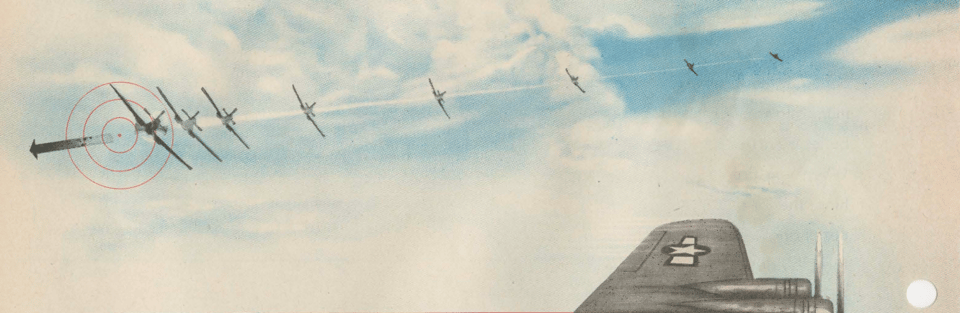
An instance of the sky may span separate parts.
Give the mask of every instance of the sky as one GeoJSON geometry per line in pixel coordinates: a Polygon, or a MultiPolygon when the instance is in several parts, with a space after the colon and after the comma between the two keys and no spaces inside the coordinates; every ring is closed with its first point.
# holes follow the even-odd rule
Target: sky
{"type": "Polygon", "coordinates": [[[134,4],[112,1],[4,2],[0,30],[0,165],[0,206],[0,275],[3,311],[49,312],[58,311],[573,311],[657,225],[687,219],[720,218],[732,221],[742,232],[755,277],[813,278],[815,232],[824,234],[824,294],[835,300],[836,238],[843,233],[848,311],[955,312],[960,305],[958,222],[960,162],[958,67],[960,12],[956,1],[579,1],[182,1],[152,0],[134,4]],[[195,169],[189,171],[121,118],[129,114],[105,84],[112,82],[128,98],[156,113],[166,110],[158,86],[178,111],[199,112],[200,136],[224,161],[218,161],[165,116],[160,118],[175,151],[195,169]],[[97,127],[114,142],[33,156],[29,144],[97,135],[97,127]],[[941,293],[935,305],[921,311],[908,306],[905,287],[915,279],[930,279],[941,293]],[[250,150],[219,124],[201,86],[221,108],[237,108],[235,128],[250,150]],[[314,102],[322,138],[301,114],[290,84],[308,104],[314,102]],[[446,96],[447,119],[430,94],[429,78],[446,96]],[[564,69],[579,77],[584,94],[569,82],[564,69]],[[696,76],[685,67],[684,59],[695,64],[696,76]]]}

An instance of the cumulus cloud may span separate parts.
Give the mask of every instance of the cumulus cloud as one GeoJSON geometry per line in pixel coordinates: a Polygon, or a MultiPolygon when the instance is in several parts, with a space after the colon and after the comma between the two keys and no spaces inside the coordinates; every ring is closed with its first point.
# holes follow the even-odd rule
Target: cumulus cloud
{"type": "Polygon", "coordinates": [[[960,28],[960,20],[956,11],[945,11],[905,19],[870,31],[856,40],[841,47],[834,53],[835,57],[841,60],[856,64],[869,65],[897,64],[906,65],[923,65],[938,64],[952,66],[957,65],[960,43],[960,32],[955,31],[960,28]]]}
{"type": "Polygon", "coordinates": [[[177,79],[195,85],[200,82],[225,80],[211,55],[193,44],[189,38],[179,33],[160,28],[133,17],[119,14],[99,6],[66,2],[52,7],[36,4],[18,6],[19,13],[9,15],[21,23],[4,31],[5,41],[17,42],[10,45],[12,57],[18,60],[14,73],[19,73],[30,82],[48,83],[36,80],[52,75],[62,83],[86,84],[90,78],[76,77],[74,81],[67,81],[63,79],[75,76],[68,73],[89,72],[97,68],[120,68],[115,78],[136,78],[140,80],[170,80],[177,79]],[[44,22],[32,20],[37,16],[45,16],[44,22]]]}
{"type": "Polygon", "coordinates": [[[629,38],[636,38],[693,33],[704,33],[725,30],[768,26],[786,22],[810,19],[823,13],[824,2],[816,1],[783,1],[779,2],[745,1],[732,1],[713,3],[706,3],[694,1],[670,1],[666,4],[662,1],[608,1],[597,3],[572,0],[554,1],[555,7],[587,30],[598,32],[608,32],[622,35],[629,38]]]}
{"type": "Polygon", "coordinates": [[[695,31],[704,32],[766,26],[792,21],[810,19],[822,13],[821,9],[825,4],[821,2],[811,1],[767,2],[759,2],[747,1],[734,6],[723,8],[704,15],[702,25],[695,31]]]}
{"type": "MultiPolygon", "coordinates": [[[[595,82],[584,95],[563,80],[566,66],[584,79],[600,76],[590,64],[600,54],[576,27],[598,31],[621,27],[629,36],[664,35],[682,28],[675,20],[653,28],[641,22],[652,16],[678,17],[689,12],[669,5],[649,15],[637,15],[648,7],[631,1],[563,6],[539,2],[383,2],[349,5],[214,5],[239,20],[255,15],[264,25],[261,42],[207,13],[185,10],[204,35],[189,33],[162,22],[148,23],[129,18],[110,27],[130,27],[119,36],[146,48],[103,49],[87,46],[23,17],[18,21],[32,26],[4,33],[4,43],[35,31],[45,35],[0,58],[23,74],[19,59],[45,49],[79,56],[39,77],[86,83],[90,76],[130,70],[126,75],[176,84],[196,92],[197,84],[217,84],[216,95],[238,100],[249,94],[265,119],[295,106],[288,85],[296,82],[307,102],[350,101],[368,93],[388,100],[355,103],[350,109],[396,104],[389,99],[420,99],[427,92],[426,77],[433,77],[451,92],[550,83],[558,77],[564,85],[548,85],[538,102],[498,104],[512,114],[528,106],[549,107],[532,115],[501,115],[510,127],[526,128],[530,135],[487,151],[473,151],[454,162],[413,157],[388,163],[351,155],[351,162],[368,162],[345,171],[303,161],[295,174],[281,172],[283,167],[222,167],[163,181],[122,195],[87,189],[81,179],[18,174],[23,162],[0,158],[0,173],[28,183],[0,191],[15,210],[3,210],[2,246],[10,251],[29,251],[20,259],[4,259],[6,280],[28,283],[5,286],[16,301],[2,304],[15,311],[27,304],[44,303],[40,310],[125,311],[192,310],[202,311],[403,310],[568,310],[574,308],[635,246],[644,232],[661,223],[684,218],[720,217],[742,221],[744,231],[784,220],[811,220],[864,231],[847,242],[860,244],[868,257],[895,251],[908,266],[916,254],[951,261],[957,251],[924,246],[931,238],[952,242],[937,230],[953,229],[957,222],[943,215],[954,202],[956,160],[954,131],[957,97],[951,76],[918,76],[897,86],[813,87],[804,77],[781,85],[729,91],[664,112],[630,116],[613,86],[595,82]],[[596,23],[573,11],[610,10],[602,16],[622,16],[596,23]],[[368,54],[374,45],[386,45],[391,52],[384,56],[368,54]],[[846,203],[844,210],[824,212],[817,207],[846,203]],[[80,207],[46,214],[40,208],[80,207]],[[898,216],[906,206],[922,216],[898,216]],[[50,38],[63,38],[68,44],[51,47],[50,38]],[[147,33],[145,39],[130,38],[136,32],[147,33]],[[909,239],[895,234],[919,233],[909,239]]],[[[428,94],[424,101],[380,113],[362,112],[324,119],[334,125],[365,125],[342,143],[297,144],[298,158],[380,142],[385,138],[427,136],[481,119],[484,107],[457,106],[457,121],[445,120],[428,94]],[[388,114],[402,110],[418,112],[402,121],[388,114]]],[[[817,15],[822,4],[798,2],[754,10],[713,7],[684,20],[706,19],[688,31],[706,31],[768,25],[817,15]]],[[[771,267],[762,254],[750,254],[756,268],[771,267]]],[[[113,39],[75,30],[97,44],[113,39]]],[[[872,291],[869,273],[861,275],[861,291],[872,291]]],[[[73,18],[67,10],[54,12],[56,22],[73,18]]],[[[894,53],[882,59],[897,63],[910,56],[894,53]]],[[[75,4],[75,12],[111,14],[75,4]]],[[[777,246],[775,239],[760,239],[763,246],[777,246]]],[[[907,274],[944,276],[932,270],[907,274]]],[[[305,136],[317,136],[304,120],[305,136]]],[[[28,8],[21,17],[45,10],[28,8]]]]}
{"type": "MultiPolygon", "coordinates": [[[[835,225],[851,236],[869,236],[860,244],[861,257],[898,264],[901,274],[889,277],[866,274],[847,282],[863,287],[882,279],[892,286],[903,286],[915,277],[938,277],[943,267],[932,268],[929,264],[950,264],[956,255],[956,240],[948,230],[959,221],[949,208],[957,205],[952,192],[958,185],[958,139],[953,134],[960,119],[960,92],[949,85],[957,80],[956,45],[951,43],[956,27],[947,32],[943,26],[956,23],[955,12],[937,12],[884,26],[864,35],[839,51],[882,49],[891,45],[908,46],[912,43],[932,49],[907,53],[897,50],[851,61],[911,65],[917,72],[895,78],[895,83],[867,85],[857,80],[826,86],[810,86],[805,78],[780,84],[732,91],[674,110],[634,117],[600,116],[580,121],[551,139],[551,162],[562,175],[569,197],[582,200],[584,206],[604,207],[618,218],[643,215],[696,216],[719,216],[739,220],[741,229],[774,224],[779,220],[804,220],[835,225]],[[941,249],[916,249],[935,241],[941,249]],[[943,51],[933,38],[946,40],[943,51]],[[626,204],[643,213],[619,209],[626,204]],[[935,69],[926,65],[932,60],[940,61],[935,69]]],[[[877,301],[864,295],[852,295],[848,300],[866,308],[904,305],[900,303],[877,301]]],[[[783,260],[765,260],[762,253],[750,254],[754,269],[770,269],[783,260]]],[[[761,246],[777,246],[779,238],[771,237],[762,241],[761,246]]],[[[941,281],[945,288],[957,288],[953,282],[941,281]]]]}
{"type": "Polygon", "coordinates": [[[609,31],[613,31],[619,29],[625,32],[626,37],[637,38],[650,36],[655,34],[652,28],[646,25],[637,22],[627,16],[616,14],[601,18],[596,18],[586,25],[587,28],[600,32],[609,31]]]}

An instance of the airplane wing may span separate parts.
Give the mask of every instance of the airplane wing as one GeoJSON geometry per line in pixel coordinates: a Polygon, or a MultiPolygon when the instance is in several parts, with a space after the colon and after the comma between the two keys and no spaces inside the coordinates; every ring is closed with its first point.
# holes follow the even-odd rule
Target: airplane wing
{"type": "Polygon", "coordinates": [[[299,105],[302,109],[304,106],[304,105],[294,85],[292,85],[293,89],[298,100],[299,105]]]}
{"type": "Polygon", "coordinates": [[[693,68],[690,68],[691,72],[692,72],[696,75],[694,76],[698,76],[698,75],[693,68]]]}
{"type": "Polygon", "coordinates": [[[159,136],[155,135],[153,137],[155,142],[159,144],[164,148],[178,160],[182,163],[190,170],[192,170],[192,167],[186,163],[183,159],[172,150],[172,148],[167,145],[159,136]]]}
{"type": "Polygon", "coordinates": [[[446,110],[445,109],[443,105],[442,101],[438,100],[438,103],[445,114],[448,118],[449,120],[450,118],[450,117],[446,110]]]}
{"type": "Polygon", "coordinates": [[[121,95],[115,87],[111,84],[110,86],[121,99],[124,104],[128,109],[134,116],[137,123],[142,126],[146,126],[147,123],[139,117],[129,104],[127,100],[121,95]]]}
{"type": "Polygon", "coordinates": [[[311,116],[307,115],[307,117],[313,124],[318,131],[319,133],[320,131],[321,136],[325,138],[325,135],[320,129],[316,123],[312,118],[311,116]]]}
{"type": "Polygon", "coordinates": [[[432,80],[428,78],[428,83],[429,81],[432,90],[434,94],[436,94],[436,90],[433,85],[432,82],[432,80]]]}
{"type": "Polygon", "coordinates": [[[191,130],[187,132],[191,137],[195,138],[203,147],[215,157],[218,161],[222,162],[222,159],[208,146],[205,143],[198,135],[191,130]]]}
{"type": "Polygon", "coordinates": [[[585,93],[585,91],[581,88],[579,84],[575,84],[576,87],[583,93],[585,93]]]}
{"type": "Polygon", "coordinates": [[[754,279],[741,236],[737,228],[726,220],[693,220],[670,223],[657,227],[641,243],[593,293],[584,301],[576,311],[615,312],[635,311],[652,312],[681,312],[671,303],[710,296],[696,293],[686,294],[676,293],[668,295],[657,292],[665,287],[674,287],[697,283],[730,280],[754,279]]]}
{"type": "Polygon", "coordinates": [[[178,122],[183,120],[179,116],[174,108],[165,95],[159,87],[156,87],[158,91],[161,95],[165,102],[171,110],[175,116],[175,118],[178,122]]]}
{"type": "Polygon", "coordinates": [[[201,87],[202,92],[203,92],[214,107],[217,115],[218,117],[222,116],[220,111],[218,107],[217,107],[215,103],[206,91],[204,87],[201,87]]]}
{"type": "Polygon", "coordinates": [[[250,148],[235,130],[234,128],[229,125],[225,125],[227,129],[233,133],[241,142],[247,149],[251,149],[250,148]]]}

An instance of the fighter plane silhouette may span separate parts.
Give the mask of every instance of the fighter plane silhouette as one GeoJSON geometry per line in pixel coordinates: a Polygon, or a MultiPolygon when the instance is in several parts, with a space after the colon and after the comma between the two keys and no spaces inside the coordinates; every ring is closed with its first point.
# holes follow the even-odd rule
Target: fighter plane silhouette
{"type": "Polygon", "coordinates": [[[585,92],[580,86],[578,82],[579,77],[571,75],[569,71],[569,70],[565,68],[565,70],[573,84],[583,93],[585,93],[585,92]]]}
{"type": "Polygon", "coordinates": [[[769,52],[770,55],[777,60],[781,62],[783,62],[783,60],[778,57],[778,54],[775,54],[771,52],[769,52]]]}
{"type": "Polygon", "coordinates": [[[697,76],[699,75],[694,71],[694,64],[689,62],[685,59],[684,58],[684,62],[685,62],[687,66],[690,70],[692,72],[697,76]]]}

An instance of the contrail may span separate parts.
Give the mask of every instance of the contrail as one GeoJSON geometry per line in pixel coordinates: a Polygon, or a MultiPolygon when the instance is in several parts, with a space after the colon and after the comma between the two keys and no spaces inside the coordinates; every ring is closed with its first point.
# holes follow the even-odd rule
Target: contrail
{"type": "Polygon", "coordinates": [[[548,87],[562,84],[562,82],[553,82],[555,83],[550,83],[535,85],[497,89],[489,90],[471,91],[453,94],[445,97],[448,98],[453,98],[469,96],[488,94],[503,93],[517,91],[528,90],[548,87]]]}
{"type": "Polygon", "coordinates": [[[347,110],[365,107],[393,105],[429,101],[435,99],[432,97],[420,97],[418,98],[413,98],[399,99],[375,101],[349,103],[322,108],[317,108],[317,112],[330,112],[347,110]]]}
{"type": "Polygon", "coordinates": [[[731,61],[727,61],[710,63],[698,65],[695,66],[699,66],[704,67],[707,66],[712,66],[725,64],[738,63],[753,61],[762,60],[766,58],[752,58],[750,59],[746,59],[731,61]]]}
{"type": "MultiPolygon", "coordinates": [[[[508,92],[535,89],[564,84],[567,81],[565,81],[535,85],[516,87],[501,89],[475,91],[453,94],[446,98],[453,98],[467,96],[508,92]]],[[[637,76],[681,70],[686,70],[686,67],[679,67],[667,69],[625,74],[609,75],[597,77],[595,80],[633,76],[637,76]]],[[[746,62],[760,60],[765,58],[752,58],[750,59],[718,62],[703,64],[696,66],[704,67],[720,65],[726,64],[746,62]]],[[[584,79],[584,81],[588,81],[591,79],[584,79]]]]}
{"type": "MultiPolygon", "coordinates": [[[[372,101],[347,103],[334,106],[322,107],[317,107],[314,112],[318,113],[342,111],[365,107],[393,105],[420,102],[427,102],[434,99],[433,97],[420,97],[418,98],[394,99],[390,100],[372,101]]],[[[246,121],[262,121],[301,115],[303,113],[300,109],[280,112],[259,112],[236,117],[235,120],[239,122],[246,121]]],[[[218,119],[210,117],[198,118],[198,124],[202,127],[214,126],[220,124],[218,119]]]]}
{"type": "MultiPolygon", "coordinates": [[[[667,69],[641,72],[636,73],[622,74],[601,76],[596,79],[598,80],[623,77],[636,76],[659,73],[674,71],[687,70],[687,67],[679,67],[675,68],[667,69]]],[[[731,61],[715,62],[714,63],[700,64],[695,65],[695,67],[705,67],[712,66],[735,63],[739,63],[759,60],[763,60],[765,58],[750,58],[752,59],[747,59],[731,61]]]]}
{"type": "MultiPolygon", "coordinates": [[[[324,107],[317,107],[314,111],[318,113],[342,111],[365,107],[395,105],[422,102],[425,104],[433,103],[434,97],[419,97],[417,98],[411,98],[348,103],[334,106],[324,107]]],[[[444,97],[446,99],[477,95],[501,93],[542,88],[562,84],[559,82],[545,84],[516,87],[502,89],[474,91],[451,94],[444,97]]],[[[255,113],[236,117],[234,121],[258,121],[275,119],[300,115],[303,112],[299,110],[292,110],[281,112],[267,112],[255,113]]],[[[214,126],[219,124],[219,120],[212,118],[200,118],[197,123],[202,127],[214,126]]]]}
{"type": "MultiPolygon", "coordinates": [[[[412,98],[346,103],[334,106],[316,108],[317,113],[342,111],[366,107],[383,106],[404,104],[422,102],[422,105],[433,104],[434,97],[420,97],[416,98],[412,98]]],[[[536,89],[565,84],[567,81],[558,81],[554,82],[534,85],[495,89],[460,92],[445,96],[446,99],[471,96],[502,93],[536,89]]],[[[263,112],[250,114],[236,117],[235,120],[239,122],[246,121],[261,121],[296,116],[303,113],[299,110],[291,110],[280,112],[263,112]]],[[[651,74],[675,71],[686,70],[686,66],[668,69],[647,71],[635,73],[600,76],[591,80],[601,80],[615,78],[646,75],[651,74]]],[[[695,65],[699,67],[703,67],[760,60],[765,58],[752,58],[740,60],[709,63],[695,65]]],[[[210,117],[198,118],[198,124],[202,127],[208,127],[220,124],[218,119],[210,117]]],[[[589,81],[592,79],[583,79],[583,81],[589,81]]]]}
{"type": "Polygon", "coordinates": [[[624,74],[613,75],[601,76],[596,79],[598,80],[632,76],[638,76],[657,73],[667,72],[688,69],[685,67],[681,67],[679,68],[675,68],[660,70],[648,71],[636,73],[624,74]]]}

